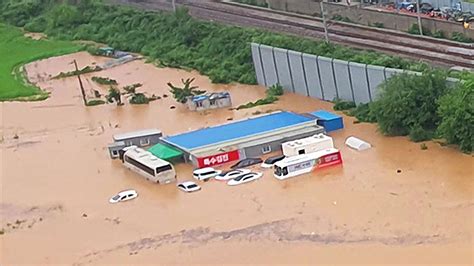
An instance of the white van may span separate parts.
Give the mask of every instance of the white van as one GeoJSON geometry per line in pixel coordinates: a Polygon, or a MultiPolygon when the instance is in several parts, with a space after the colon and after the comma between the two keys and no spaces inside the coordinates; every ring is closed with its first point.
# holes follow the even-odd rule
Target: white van
{"type": "Polygon", "coordinates": [[[220,174],[221,174],[222,171],[220,170],[215,170],[215,169],[211,167],[207,167],[205,168],[197,169],[193,171],[193,177],[198,180],[201,181],[207,181],[211,178],[215,177],[220,174]]]}

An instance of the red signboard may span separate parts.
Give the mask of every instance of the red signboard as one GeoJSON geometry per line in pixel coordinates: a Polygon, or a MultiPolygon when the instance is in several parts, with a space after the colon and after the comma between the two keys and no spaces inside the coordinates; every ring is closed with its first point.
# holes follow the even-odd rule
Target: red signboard
{"type": "Polygon", "coordinates": [[[203,167],[208,167],[218,165],[237,160],[240,158],[238,150],[234,150],[234,151],[227,152],[205,157],[201,157],[197,158],[198,163],[198,167],[202,168],[203,167]]]}
{"type": "Polygon", "coordinates": [[[320,168],[333,165],[341,164],[342,162],[342,157],[340,152],[336,152],[336,153],[329,154],[321,157],[319,160],[316,168],[320,168]]]}

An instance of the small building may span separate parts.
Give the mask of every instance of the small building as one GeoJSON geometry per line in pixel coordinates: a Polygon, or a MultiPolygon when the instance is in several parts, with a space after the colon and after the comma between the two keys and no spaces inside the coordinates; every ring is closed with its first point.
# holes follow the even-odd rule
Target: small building
{"type": "Polygon", "coordinates": [[[201,111],[211,109],[223,108],[232,106],[231,96],[229,92],[217,92],[215,93],[209,93],[201,95],[189,96],[186,103],[189,110],[196,111],[201,111]]]}
{"type": "Polygon", "coordinates": [[[162,136],[162,132],[157,129],[146,129],[148,130],[143,130],[118,134],[113,136],[114,143],[108,145],[109,154],[111,158],[116,159],[114,158],[119,158],[120,154],[120,150],[126,147],[134,145],[138,147],[144,147],[157,144],[162,136]]]}
{"type": "Polygon", "coordinates": [[[286,142],[282,144],[283,155],[290,157],[303,154],[311,153],[326,149],[334,148],[333,139],[326,135],[322,134],[318,134],[312,136],[301,139],[286,142]]]}
{"type": "Polygon", "coordinates": [[[310,114],[317,118],[317,124],[324,127],[325,131],[329,132],[344,128],[343,120],[342,117],[336,114],[323,110],[319,110],[311,113],[310,114]]]}
{"type": "Polygon", "coordinates": [[[204,167],[218,165],[237,160],[254,157],[258,157],[264,154],[277,151],[281,151],[281,144],[288,141],[299,139],[324,132],[324,128],[317,125],[315,117],[288,112],[276,112],[221,125],[193,131],[177,135],[162,138],[163,142],[180,150],[184,155],[184,159],[199,168],[204,167]]]}

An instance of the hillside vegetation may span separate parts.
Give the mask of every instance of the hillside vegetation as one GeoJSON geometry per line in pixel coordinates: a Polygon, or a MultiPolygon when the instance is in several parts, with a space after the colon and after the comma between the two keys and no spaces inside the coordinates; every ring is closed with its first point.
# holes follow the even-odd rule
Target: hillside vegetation
{"type": "Polygon", "coordinates": [[[193,68],[210,77],[212,81],[222,83],[237,82],[254,85],[256,81],[251,54],[250,43],[255,42],[323,56],[382,66],[420,71],[428,67],[424,64],[378,53],[358,50],[293,36],[282,35],[254,29],[235,27],[195,20],[188,15],[187,10],[181,9],[175,14],[169,13],[145,11],[119,6],[109,6],[93,0],[69,1],[62,2],[80,2],[76,5],[60,4],[53,0],[1,0],[0,19],[6,22],[34,32],[44,32],[50,36],[65,40],[90,40],[107,44],[119,49],[143,54],[165,66],[193,68]]]}

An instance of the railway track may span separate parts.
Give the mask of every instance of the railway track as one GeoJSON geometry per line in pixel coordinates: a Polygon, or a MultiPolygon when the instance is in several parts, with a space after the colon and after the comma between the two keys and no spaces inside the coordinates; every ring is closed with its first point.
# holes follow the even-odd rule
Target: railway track
{"type": "MultiPolygon", "coordinates": [[[[459,66],[474,69],[474,48],[472,44],[465,44],[444,40],[411,35],[391,30],[380,29],[345,23],[331,21],[329,28],[329,37],[332,42],[359,48],[373,50],[401,56],[415,60],[422,60],[440,66],[450,67],[459,66]]],[[[187,7],[192,16],[200,19],[219,22],[233,25],[255,27],[273,31],[314,38],[324,38],[324,29],[321,19],[302,15],[225,2],[214,2],[194,0],[182,0],[177,2],[187,7]]],[[[171,4],[147,0],[134,1],[118,0],[138,7],[148,9],[171,10],[171,4]]]]}

